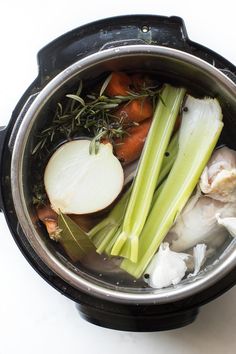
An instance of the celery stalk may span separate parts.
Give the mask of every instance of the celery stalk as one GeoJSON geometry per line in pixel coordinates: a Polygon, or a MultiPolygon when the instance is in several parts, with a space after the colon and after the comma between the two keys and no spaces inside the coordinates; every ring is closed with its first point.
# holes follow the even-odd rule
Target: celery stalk
{"type": "Polygon", "coordinates": [[[121,232],[114,245],[111,252],[112,255],[119,255],[125,243],[131,243],[126,245],[130,252],[129,259],[136,263],[138,255],[139,237],[145,223],[149,211],[159,175],[164,155],[172,133],[176,119],[179,113],[180,109],[185,93],[185,89],[173,87],[167,84],[164,87],[161,94],[162,100],[159,100],[154,115],[152,124],[144,147],[136,177],[134,182],[130,199],[127,207],[121,232]]]}
{"type": "Polygon", "coordinates": [[[111,256],[111,251],[116,240],[120,234],[121,230],[121,226],[120,225],[117,229],[117,230],[114,234],[112,239],[110,239],[110,240],[106,247],[104,251],[105,251],[105,253],[109,256],[111,256]]]}
{"type": "Polygon", "coordinates": [[[116,226],[117,225],[112,224],[108,224],[96,233],[96,235],[94,235],[92,239],[90,238],[94,245],[95,245],[96,249],[96,250],[100,247],[101,243],[103,243],[108,233],[110,234],[112,231],[116,226]]]}
{"type": "MultiPolygon", "coordinates": [[[[119,254],[121,257],[129,259],[131,250],[131,244],[127,242],[126,242],[122,248],[119,254]]],[[[150,211],[151,210],[155,202],[159,196],[161,192],[164,187],[165,183],[165,181],[162,181],[164,182],[160,185],[158,182],[158,186],[159,186],[156,190],[153,196],[152,202],[150,211]]],[[[170,167],[171,169],[171,166],[170,167]]]]}
{"type": "Polygon", "coordinates": [[[178,149],[178,145],[179,135],[177,131],[173,137],[170,142],[165,153],[162,164],[160,173],[158,178],[157,187],[159,187],[168,174],[172,167],[177,156],[178,149]]]}
{"type": "Polygon", "coordinates": [[[92,228],[88,233],[89,237],[93,240],[93,237],[97,235],[98,232],[110,225],[116,225],[121,223],[123,216],[124,210],[128,201],[131,192],[131,188],[129,188],[123,195],[105,219],[104,219],[99,223],[92,228]]]}
{"type": "Polygon", "coordinates": [[[179,149],[177,157],[163,188],[150,213],[140,238],[139,249],[139,256],[136,264],[126,259],[121,263],[121,268],[137,278],[139,278],[145,270],[159,246],[171,227],[177,216],[180,212],[191,195],[198,182],[200,176],[216,144],[223,127],[221,109],[217,100],[209,98],[202,99],[198,99],[188,96],[183,114],[179,138],[179,149]]]}
{"type": "Polygon", "coordinates": [[[104,219],[92,229],[88,233],[90,238],[94,244],[96,248],[96,253],[102,254],[107,246],[113,238],[116,233],[118,228],[122,222],[126,207],[129,198],[131,193],[131,186],[124,194],[119,201],[111,211],[105,219],[104,219]]]}
{"type": "MultiPolygon", "coordinates": [[[[125,193],[105,219],[104,219],[90,230],[88,234],[94,244],[96,248],[98,253],[102,253],[105,251],[109,256],[113,246],[121,231],[120,229],[125,213],[127,203],[131,193],[132,185],[125,193]]],[[[157,186],[158,187],[169,172],[174,162],[177,155],[178,147],[178,133],[176,133],[171,140],[167,148],[162,164],[161,168],[161,172],[158,179],[157,186]]],[[[156,198],[161,188],[157,188],[159,189],[154,193],[153,200],[156,198]]]]}
{"type": "Polygon", "coordinates": [[[115,225],[113,225],[110,229],[106,234],[106,235],[102,241],[102,242],[99,243],[99,245],[96,250],[97,253],[102,254],[106,248],[107,246],[113,238],[115,234],[116,233],[119,226],[119,224],[115,225]]]}

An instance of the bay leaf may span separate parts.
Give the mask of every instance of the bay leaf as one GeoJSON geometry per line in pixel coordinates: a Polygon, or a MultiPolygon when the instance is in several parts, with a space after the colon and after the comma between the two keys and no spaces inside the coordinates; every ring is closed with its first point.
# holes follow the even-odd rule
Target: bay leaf
{"type": "Polygon", "coordinates": [[[67,215],[60,213],[58,217],[58,225],[61,230],[59,242],[63,247],[65,251],[72,261],[76,262],[82,258],[89,253],[96,250],[93,244],[86,233],[67,215]]]}

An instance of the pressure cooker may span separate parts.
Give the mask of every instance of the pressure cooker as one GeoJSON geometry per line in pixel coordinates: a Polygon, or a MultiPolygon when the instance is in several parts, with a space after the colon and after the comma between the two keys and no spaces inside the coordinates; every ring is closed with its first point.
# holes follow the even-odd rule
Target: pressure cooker
{"type": "Polygon", "coordinates": [[[221,98],[222,109],[225,114],[224,141],[229,147],[236,149],[236,70],[235,66],[213,51],[189,39],[182,19],[178,17],[168,17],[149,15],[130,15],[101,20],[77,28],[61,36],[40,50],[38,54],[38,76],[22,96],[15,108],[8,125],[0,129],[0,154],[1,176],[0,208],[4,214],[13,237],[22,253],[34,269],[52,286],[64,295],[74,301],[82,317],[88,321],[101,326],[115,329],[131,331],[158,331],[182,327],[194,321],[200,306],[216,298],[234,285],[236,281],[236,247],[234,239],[227,243],[204,274],[193,279],[186,279],[176,286],[162,289],[141,288],[137,285],[130,286],[108,282],[84,269],[80,269],[54,248],[38,226],[34,207],[31,202],[30,187],[32,170],[31,151],[34,137],[41,125],[48,107],[60,97],[79,80],[95,80],[105,72],[117,70],[145,71],[163,75],[182,84],[197,90],[202,94],[221,98]]]}

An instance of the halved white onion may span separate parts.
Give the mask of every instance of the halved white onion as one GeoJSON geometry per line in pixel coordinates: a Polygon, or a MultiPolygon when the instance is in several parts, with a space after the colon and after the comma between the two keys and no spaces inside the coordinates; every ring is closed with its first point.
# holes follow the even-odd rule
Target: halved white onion
{"type": "Polygon", "coordinates": [[[100,144],[99,153],[90,155],[89,150],[90,140],[75,140],[64,144],[52,155],[45,169],[44,180],[45,187],[51,204],[54,210],[69,214],[83,214],[92,213],[103,209],[110,205],[116,198],[121,191],[124,181],[124,175],[122,167],[118,159],[113,154],[111,144],[100,144]]]}

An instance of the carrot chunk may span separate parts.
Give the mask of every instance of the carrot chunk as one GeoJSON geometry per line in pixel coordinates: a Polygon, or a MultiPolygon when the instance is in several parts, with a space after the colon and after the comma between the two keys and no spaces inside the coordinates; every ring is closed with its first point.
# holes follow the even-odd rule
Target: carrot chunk
{"type": "Polygon", "coordinates": [[[151,125],[152,119],[147,119],[141,123],[137,126],[132,126],[134,127],[129,128],[129,135],[126,136],[122,139],[117,139],[115,142],[114,148],[116,155],[123,165],[125,165],[129,163],[138,159],[141,154],[144,145],[149,129],[151,125]]]}
{"type": "Polygon", "coordinates": [[[148,118],[152,117],[153,113],[153,107],[151,101],[147,98],[143,99],[135,99],[131,101],[127,104],[122,105],[114,114],[118,117],[126,121],[140,122],[148,118]]]}
{"type": "Polygon", "coordinates": [[[105,91],[108,96],[127,96],[130,90],[131,80],[131,78],[126,74],[122,72],[113,72],[111,78],[111,79],[105,91]]]}

